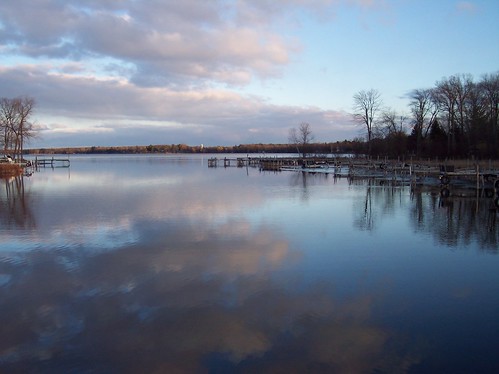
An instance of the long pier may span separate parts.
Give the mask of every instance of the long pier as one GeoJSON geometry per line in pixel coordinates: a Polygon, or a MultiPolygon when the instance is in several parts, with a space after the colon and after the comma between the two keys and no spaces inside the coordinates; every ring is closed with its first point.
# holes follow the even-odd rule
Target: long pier
{"type": "Polygon", "coordinates": [[[499,177],[499,161],[484,161],[480,162],[460,161],[406,161],[382,159],[370,159],[340,157],[336,158],[326,157],[311,157],[307,158],[295,157],[225,157],[221,158],[213,157],[208,160],[208,167],[257,167],[263,171],[298,171],[332,173],[339,176],[362,177],[383,177],[391,175],[425,177],[438,177],[445,175],[450,178],[461,177],[481,177],[487,180],[499,177]]]}
{"type": "Polygon", "coordinates": [[[467,160],[445,161],[432,160],[424,161],[406,161],[382,159],[375,159],[316,157],[303,158],[299,157],[259,157],[209,158],[207,167],[255,167],[262,171],[296,171],[310,173],[320,173],[331,174],[335,177],[346,177],[352,180],[357,179],[374,179],[387,183],[438,188],[442,197],[476,195],[494,198],[495,205],[499,208],[499,161],[483,161],[479,162],[467,160]],[[472,190],[471,194],[467,191],[472,190]]]}

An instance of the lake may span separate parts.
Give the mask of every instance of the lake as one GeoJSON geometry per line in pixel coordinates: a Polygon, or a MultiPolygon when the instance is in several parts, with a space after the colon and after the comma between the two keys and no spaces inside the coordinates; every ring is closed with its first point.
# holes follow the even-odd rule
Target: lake
{"type": "Polygon", "coordinates": [[[369,373],[499,373],[499,219],[491,198],[449,198],[407,186],[395,187],[365,180],[352,181],[326,174],[294,172],[264,172],[252,167],[207,168],[209,155],[118,155],[94,156],[71,156],[71,168],[43,168],[28,177],[0,181],[0,372],[31,373],[369,373]]]}

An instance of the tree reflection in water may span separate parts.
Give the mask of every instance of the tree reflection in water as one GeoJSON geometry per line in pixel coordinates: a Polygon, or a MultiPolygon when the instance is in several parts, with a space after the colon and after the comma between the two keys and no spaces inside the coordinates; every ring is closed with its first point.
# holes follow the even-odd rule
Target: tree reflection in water
{"type": "Polygon", "coordinates": [[[25,190],[24,176],[20,175],[20,176],[5,178],[0,178],[0,184],[4,185],[0,189],[0,227],[3,228],[15,227],[27,229],[30,228],[34,228],[36,224],[34,216],[30,207],[30,192],[25,190]]]}
{"type": "MultiPolygon", "coordinates": [[[[429,233],[440,243],[452,247],[465,243],[477,241],[481,250],[485,251],[498,252],[499,245],[498,212],[491,197],[451,197],[443,198],[438,193],[418,188],[411,189],[410,222],[417,231],[429,233]]],[[[389,218],[395,209],[406,205],[402,198],[406,193],[406,189],[386,184],[373,180],[355,180],[351,182],[357,185],[366,186],[364,198],[358,199],[355,203],[354,211],[355,213],[354,226],[360,230],[375,231],[385,218],[389,218]]]]}
{"type": "Polygon", "coordinates": [[[416,203],[412,212],[414,218],[413,223],[416,228],[431,233],[436,240],[440,243],[449,246],[456,246],[474,241],[478,242],[480,250],[497,253],[499,246],[499,234],[497,216],[497,211],[491,198],[461,197],[443,198],[436,194],[432,194],[427,206],[423,207],[421,202],[422,196],[425,192],[419,191],[413,191],[413,198],[416,203]],[[424,220],[419,219],[424,216],[424,220]]]}

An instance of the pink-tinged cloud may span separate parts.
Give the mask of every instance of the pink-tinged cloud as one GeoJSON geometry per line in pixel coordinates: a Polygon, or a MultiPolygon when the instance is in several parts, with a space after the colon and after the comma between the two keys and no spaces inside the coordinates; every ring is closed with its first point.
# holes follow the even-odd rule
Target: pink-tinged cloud
{"type": "Polygon", "coordinates": [[[166,87],[141,87],[120,78],[100,78],[60,73],[46,74],[44,69],[26,65],[14,68],[0,68],[0,84],[16,97],[27,92],[37,100],[37,115],[46,119],[39,122],[43,129],[41,135],[45,140],[59,138],[62,142],[79,133],[78,141],[85,139],[86,145],[100,145],[104,140],[119,145],[134,144],[139,138],[142,144],[163,143],[157,139],[174,139],[173,143],[206,144],[236,144],[256,142],[286,143],[289,129],[304,121],[309,122],[319,139],[326,141],[342,140],[351,137],[357,131],[350,121],[351,117],[348,113],[326,110],[316,107],[299,107],[272,104],[258,97],[245,95],[225,89],[206,88],[194,90],[176,90],[166,87]],[[61,118],[55,122],[46,122],[52,117],[61,118]],[[334,133],[341,134],[339,138],[334,138],[334,133]],[[88,123],[83,128],[81,123],[88,123]]]}

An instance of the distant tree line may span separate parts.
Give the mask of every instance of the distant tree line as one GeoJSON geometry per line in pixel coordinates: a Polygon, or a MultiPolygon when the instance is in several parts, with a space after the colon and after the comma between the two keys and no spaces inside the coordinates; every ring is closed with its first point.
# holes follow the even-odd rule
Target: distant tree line
{"type": "MultiPolygon", "coordinates": [[[[391,157],[492,158],[499,159],[499,72],[485,75],[476,83],[471,75],[459,74],[437,81],[433,88],[413,89],[409,94],[408,114],[399,114],[393,109],[384,107],[381,95],[377,90],[373,89],[356,93],[353,98],[353,119],[365,128],[367,137],[331,143],[314,142],[310,125],[304,121],[298,128],[289,130],[288,144],[245,144],[230,146],[191,146],[184,144],[151,145],[145,146],[91,147],[37,149],[26,151],[33,154],[68,153],[90,153],[94,154],[137,153],[298,153],[302,156],[345,153],[360,155],[391,157]]],[[[0,140],[5,151],[10,150],[19,157],[23,150],[23,142],[34,135],[33,125],[28,120],[34,105],[34,100],[30,98],[4,99],[0,103],[0,128],[2,136],[0,140]]]]}
{"type": "Polygon", "coordinates": [[[383,107],[380,93],[376,90],[361,91],[354,95],[354,119],[366,128],[367,138],[363,147],[365,153],[371,155],[433,157],[464,157],[499,158],[499,72],[492,74],[486,74],[476,83],[470,75],[460,74],[437,81],[434,88],[416,89],[409,93],[409,115],[400,115],[391,109],[383,107]]]}
{"type": "MultiPolygon", "coordinates": [[[[67,147],[30,149],[25,151],[26,154],[133,154],[189,153],[236,153],[240,154],[288,153],[297,153],[296,144],[263,144],[243,144],[231,146],[191,146],[184,144],[158,145],[138,146],[120,146],[100,147],[96,146],[88,147],[67,147]]],[[[318,155],[331,154],[358,153],[363,150],[363,141],[357,140],[351,141],[345,140],[343,141],[324,143],[310,143],[305,145],[304,152],[307,154],[318,155]]]]}
{"type": "Polygon", "coordinates": [[[3,153],[11,155],[13,158],[18,160],[22,158],[25,142],[36,135],[33,125],[30,121],[35,105],[35,100],[30,97],[18,97],[16,98],[0,98],[0,145],[3,149],[3,153]]]}

